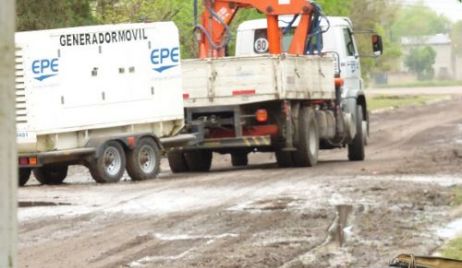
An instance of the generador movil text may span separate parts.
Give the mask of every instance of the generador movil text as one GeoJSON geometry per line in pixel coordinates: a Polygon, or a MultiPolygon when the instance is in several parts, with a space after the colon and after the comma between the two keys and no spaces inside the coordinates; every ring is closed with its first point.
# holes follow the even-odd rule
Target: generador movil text
{"type": "Polygon", "coordinates": [[[59,40],[61,46],[76,46],[97,45],[114,43],[127,42],[146,40],[148,39],[145,32],[145,29],[140,28],[138,29],[131,29],[115,31],[104,32],[94,33],[81,33],[60,35],[59,40]]]}

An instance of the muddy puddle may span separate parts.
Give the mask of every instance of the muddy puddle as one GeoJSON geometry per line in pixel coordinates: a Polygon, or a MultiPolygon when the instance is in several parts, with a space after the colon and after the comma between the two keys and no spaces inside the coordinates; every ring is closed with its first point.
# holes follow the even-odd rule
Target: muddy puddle
{"type": "Polygon", "coordinates": [[[457,236],[462,234],[462,217],[451,222],[447,225],[442,228],[438,229],[436,232],[436,234],[440,237],[444,239],[449,239],[457,236]]]}

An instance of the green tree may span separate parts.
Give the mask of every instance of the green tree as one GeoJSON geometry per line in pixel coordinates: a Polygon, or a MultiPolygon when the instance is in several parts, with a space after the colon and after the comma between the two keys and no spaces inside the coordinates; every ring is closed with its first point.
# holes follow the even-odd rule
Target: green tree
{"type": "Polygon", "coordinates": [[[451,38],[454,50],[454,52],[458,55],[462,55],[462,21],[458,21],[453,25],[451,33],[451,38]]]}
{"type": "Polygon", "coordinates": [[[432,35],[440,33],[449,33],[451,26],[450,20],[446,17],[438,14],[430,8],[425,6],[421,3],[420,4],[403,8],[399,11],[396,20],[391,27],[394,40],[398,40],[404,36],[415,36],[432,35]]]}
{"type": "Polygon", "coordinates": [[[57,28],[93,24],[94,22],[91,12],[90,4],[90,0],[61,0],[57,1],[53,0],[42,0],[38,1],[30,0],[16,0],[17,26],[17,31],[33,30],[57,28]]]}
{"type": "Polygon", "coordinates": [[[179,29],[180,33],[180,40],[182,47],[182,58],[193,57],[195,50],[195,43],[193,35],[193,6],[192,1],[176,0],[95,0],[95,16],[98,22],[102,24],[111,23],[136,22],[174,21],[179,29]]]}
{"type": "Polygon", "coordinates": [[[428,46],[420,47],[412,48],[409,53],[406,57],[405,61],[405,65],[413,72],[417,74],[419,80],[429,80],[433,79],[434,73],[433,66],[435,62],[436,54],[435,50],[428,46]]]}
{"type": "Polygon", "coordinates": [[[351,12],[352,5],[353,0],[318,0],[314,2],[316,2],[321,5],[322,8],[325,13],[325,14],[333,16],[348,16],[351,12]]]}
{"type": "Polygon", "coordinates": [[[358,34],[364,31],[373,31],[382,35],[384,44],[384,53],[380,58],[361,57],[362,75],[367,81],[371,73],[391,71],[399,66],[399,58],[401,54],[401,50],[399,44],[391,39],[386,29],[392,24],[396,16],[397,11],[399,7],[394,1],[384,0],[350,0],[344,1],[336,0],[332,1],[328,0],[324,0],[324,4],[323,8],[328,11],[333,10],[340,13],[326,13],[329,15],[338,16],[338,15],[351,17],[353,25],[354,31],[357,32],[356,37],[361,55],[372,55],[371,50],[371,39],[369,34],[358,34]]]}
{"type": "MultiPolygon", "coordinates": [[[[376,0],[372,1],[368,0],[316,0],[321,5],[326,15],[331,16],[346,16],[351,18],[355,32],[370,31],[374,31],[382,35],[384,44],[384,54],[380,57],[375,59],[367,57],[362,57],[361,61],[363,77],[367,80],[371,73],[388,71],[399,68],[399,58],[401,55],[401,49],[399,43],[392,39],[388,31],[389,27],[396,18],[397,11],[399,10],[399,5],[392,0],[376,0]]],[[[370,35],[366,34],[356,34],[356,38],[358,43],[360,54],[365,55],[371,55],[371,42],[370,35]]]]}

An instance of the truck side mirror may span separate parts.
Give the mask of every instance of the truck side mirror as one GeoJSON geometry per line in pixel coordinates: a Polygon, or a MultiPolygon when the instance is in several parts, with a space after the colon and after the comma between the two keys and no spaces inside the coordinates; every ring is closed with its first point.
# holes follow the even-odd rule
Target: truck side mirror
{"type": "Polygon", "coordinates": [[[375,56],[381,56],[383,53],[383,45],[382,38],[381,36],[377,34],[373,34],[372,37],[372,41],[373,51],[375,56]]]}

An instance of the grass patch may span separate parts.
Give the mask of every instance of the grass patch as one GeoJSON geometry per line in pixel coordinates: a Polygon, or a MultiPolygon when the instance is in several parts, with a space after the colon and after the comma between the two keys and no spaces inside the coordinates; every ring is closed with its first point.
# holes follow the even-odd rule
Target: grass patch
{"type": "Polygon", "coordinates": [[[462,236],[451,241],[442,249],[441,254],[444,257],[453,259],[462,260],[462,236]]]}
{"type": "Polygon", "coordinates": [[[436,80],[432,81],[419,81],[408,83],[403,84],[385,85],[374,85],[375,88],[406,88],[427,87],[445,87],[458,86],[462,85],[462,81],[446,80],[436,80]]]}
{"type": "MultiPolygon", "coordinates": [[[[453,259],[462,260],[462,237],[458,237],[450,241],[439,251],[442,256],[445,257],[453,259]]],[[[451,189],[452,193],[452,198],[451,205],[455,207],[458,207],[462,205],[462,187],[454,187],[451,189]]]]}
{"type": "Polygon", "coordinates": [[[452,189],[453,195],[452,201],[451,203],[452,205],[457,207],[462,205],[462,187],[455,187],[452,189]]]}
{"type": "Polygon", "coordinates": [[[441,95],[431,95],[415,96],[407,95],[405,96],[378,96],[372,97],[368,99],[368,106],[370,110],[375,110],[389,108],[397,108],[407,106],[416,106],[423,105],[430,101],[434,101],[441,100],[448,97],[441,95]]]}

